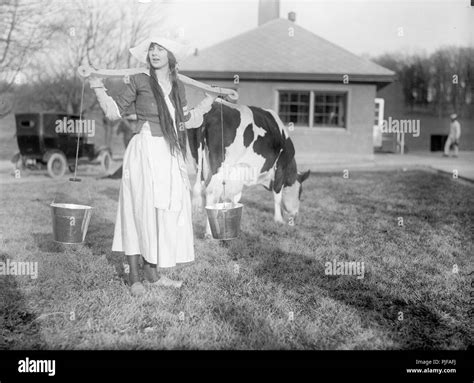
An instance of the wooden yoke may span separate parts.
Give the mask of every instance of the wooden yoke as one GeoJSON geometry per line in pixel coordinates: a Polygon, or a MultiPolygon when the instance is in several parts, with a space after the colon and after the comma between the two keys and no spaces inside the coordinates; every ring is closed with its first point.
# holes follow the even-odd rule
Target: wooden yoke
{"type": "MultiPolygon", "coordinates": [[[[95,69],[88,66],[78,66],[78,72],[81,77],[85,78],[92,76],[104,78],[117,77],[125,77],[136,74],[141,73],[149,75],[149,70],[146,68],[112,69],[95,69]]],[[[214,86],[212,86],[195,80],[187,76],[178,73],[178,78],[185,84],[191,87],[202,90],[207,93],[228,96],[232,101],[237,101],[239,96],[236,90],[214,86]]]]}

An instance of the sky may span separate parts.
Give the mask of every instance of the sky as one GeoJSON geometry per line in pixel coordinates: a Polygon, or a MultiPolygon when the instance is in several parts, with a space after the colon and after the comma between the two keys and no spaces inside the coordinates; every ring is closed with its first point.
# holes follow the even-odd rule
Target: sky
{"type": "MultiPolygon", "coordinates": [[[[288,12],[292,11],[296,12],[296,23],[322,37],[354,53],[374,56],[388,52],[419,53],[430,53],[443,45],[474,46],[474,7],[470,7],[470,0],[329,0],[280,0],[280,17],[287,18],[288,12]]],[[[194,47],[201,49],[257,27],[258,23],[258,0],[141,0],[161,3],[165,22],[164,29],[179,30],[182,37],[194,47]]]]}

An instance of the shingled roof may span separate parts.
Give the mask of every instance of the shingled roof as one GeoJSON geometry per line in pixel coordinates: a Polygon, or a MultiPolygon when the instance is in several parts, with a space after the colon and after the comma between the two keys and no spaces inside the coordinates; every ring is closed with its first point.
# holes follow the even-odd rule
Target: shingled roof
{"type": "Polygon", "coordinates": [[[389,82],[393,81],[394,72],[350,52],[324,39],[286,19],[279,18],[270,21],[256,28],[202,50],[196,55],[187,57],[180,65],[180,72],[189,76],[204,79],[227,79],[237,74],[242,79],[341,81],[343,75],[349,75],[349,82],[389,82]],[[290,28],[293,28],[293,36],[290,36],[290,28]]]}

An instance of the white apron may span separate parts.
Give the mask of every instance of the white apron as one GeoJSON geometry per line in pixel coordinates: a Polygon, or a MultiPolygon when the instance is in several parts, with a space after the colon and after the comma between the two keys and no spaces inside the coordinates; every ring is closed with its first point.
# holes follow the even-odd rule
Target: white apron
{"type": "MultiPolygon", "coordinates": [[[[147,262],[151,263],[163,268],[172,267],[179,263],[184,263],[194,261],[194,250],[190,186],[185,163],[181,155],[177,158],[178,152],[172,157],[168,145],[164,137],[155,137],[151,135],[149,124],[145,123],[138,134],[134,135],[128,145],[124,154],[123,169],[117,213],[116,218],[112,251],[125,252],[126,255],[141,254],[147,262]]],[[[175,130],[176,126],[174,119],[174,108],[167,95],[165,99],[172,117],[175,130]]]]}

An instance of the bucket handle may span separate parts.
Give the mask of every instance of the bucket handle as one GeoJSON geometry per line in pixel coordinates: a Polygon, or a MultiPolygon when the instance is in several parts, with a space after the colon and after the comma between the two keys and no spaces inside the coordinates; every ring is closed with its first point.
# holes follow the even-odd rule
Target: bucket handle
{"type": "MultiPolygon", "coordinates": [[[[76,177],[76,175],[74,175],[74,177],[69,178],[69,181],[74,182],[82,182],[82,179],[76,177]]],[[[87,188],[86,188],[89,199],[90,202],[92,199],[92,197],[89,189],[87,188]]],[[[54,204],[56,197],[55,195],[51,203],[52,204],[54,204]]]]}

